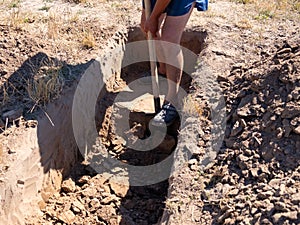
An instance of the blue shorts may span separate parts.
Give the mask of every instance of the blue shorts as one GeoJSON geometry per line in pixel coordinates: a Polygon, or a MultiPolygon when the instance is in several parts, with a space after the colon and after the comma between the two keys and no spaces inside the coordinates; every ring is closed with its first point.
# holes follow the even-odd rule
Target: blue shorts
{"type": "MultiPolygon", "coordinates": [[[[195,9],[196,7],[198,11],[206,11],[208,8],[208,0],[171,0],[171,1],[165,10],[168,16],[181,16],[187,14],[190,10],[194,2],[195,2],[195,9]]],[[[152,11],[157,0],[150,0],[151,1],[151,5],[152,11]]],[[[144,7],[144,0],[143,1],[143,9],[144,7]]]]}

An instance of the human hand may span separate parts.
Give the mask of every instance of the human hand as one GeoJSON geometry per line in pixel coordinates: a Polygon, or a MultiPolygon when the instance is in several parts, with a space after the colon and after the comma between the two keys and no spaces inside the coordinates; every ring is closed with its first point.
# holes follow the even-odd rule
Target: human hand
{"type": "Polygon", "coordinates": [[[144,25],[144,29],[143,27],[144,32],[148,33],[149,30],[151,33],[153,38],[156,38],[157,37],[158,27],[158,18],[155,18],[151,16],[145,21],[144,25]]]}

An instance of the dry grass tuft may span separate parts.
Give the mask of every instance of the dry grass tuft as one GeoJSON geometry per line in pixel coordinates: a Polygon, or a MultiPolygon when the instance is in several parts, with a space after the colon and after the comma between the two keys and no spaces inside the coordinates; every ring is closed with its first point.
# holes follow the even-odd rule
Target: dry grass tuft
{"type": "Polygon", "coordinates": [[[235,26],[242,29],[251,29],[253,26],[250,20],[248,19],[242,19],[240,20],[235,22],[235,26]]]}
{"type": "Polygon", "coordinates": [[[8,89],[7,86],[7,82],[5,82],[2,87],[3,91],[3,94],[1,104],[3,105],[7,103],[7,101],[8,103],[10,98],[7,90],[8,89]]]}
{"type": "Polygon", "coordinates": [[[40,105],[44,105],[59,96],[62,90],[64,83],[64,77],[62,73],[62,65],[55,65],[51,66],[44,66],[39,69],[33,80],[27,82],[27,91],[29,96],[35,103],[40,105]]]}
{"type": "Polygon", "coordinates": [[[24,19],[23,21],[21,14],[21,13],[19,8],[13,8],[10,14],[10,17],[8,19],[8,25],[13,28],[17,30],[21,29],[23,24],[24,19]]]}
{"type": "Polygon", "coordinates": [[[200,117],[203,115],[203,110],[199,103],[196,100],[192,99],[192,97],[188,95],[187,97],[183,99],[183,112],[187,113],[188,115],[192,115],[200,117]]]}
{"type": "Polygon", "coordinates": [[[59,33],[59,25],[58,20],[55,14],[53,13],[52,12],[49,16],[47,25],[48,29],[48,38],[52,39],[56,39],[58,37],[59,33]]]}
{"type": "Polygon", "coordinates": [[[92,32],[86,32],[83,36],[83,38],[82,43],[81,43],[83,47],[89,49],[95,47],[96,43],[95,38],[92,32]]]}

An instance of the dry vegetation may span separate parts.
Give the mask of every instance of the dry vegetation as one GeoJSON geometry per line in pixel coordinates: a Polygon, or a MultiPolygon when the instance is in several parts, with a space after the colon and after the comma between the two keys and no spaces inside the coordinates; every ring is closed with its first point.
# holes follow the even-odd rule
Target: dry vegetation
{"type": "MultiPolygon", "coordinates": [[[[32,2],[21,0],[4,0],[0,2],[0,14],[1,12],[0,26],[7,27],[11,34],[9,36],[2,36],[4,42],[10,43],[14,46],[14,35],[17,41],[26,42],[26,37],[21,37],[25,33],[29,33],[33,39],[38,40],[41,45],[48,48],[41,47],[40,51],[51,54],[49,56],[56,58],[61,64],[51,63],[36,70],[35,78],[31,80],[20,78],[26,88],[26,94],[16,88],[14,83],[8,80],[8,76],[13,73],[15,68],[21,66],[22,60],[16,58],[19,62],[14,65],[10,64],[5,69],[7,76],[1,76],[0,80],[3,96],[0,101],[2,105],[13,102],[17,95],[23,96],[23,99],[29,97],[35,106],[43,106],[50,101],[58,97],[62,90],[66,79],[70,79],[70,77],[62,72],[65,64],[72,64],[86,61],[97,57],[99,48],[105,47],[99,43],[107,41],[106,38],[109,33],[113,33],[114,28],[109,32],[103,31],[100,25],[111,18],[104,18],[97,7],[93,7],[93,1],[77,0],[64,1],[57,3],[51,0],[44,0],[32,2]]],[[[115,1],[101,1],[101,4],[107,4],[107,10],[114,10],[115,1]]],[[[37,52],[22,50],[21,54],[25,59],[30,57],[37,52]]],[[[65,72],[70,74],[70,71],[65,72]]]]}
{"type": "Polygon", "coordinates": [[[262,0],[231,0],[238,3],[249,4],[250,4],[255,7],[257,14],[255,17],[257,19],[265,19],[287,14],[287,13],[292,11],[300,13],[300,2],[297,0],[290,0],[292,1],[284,0],[272,0],[268,1],[262,0]]]}

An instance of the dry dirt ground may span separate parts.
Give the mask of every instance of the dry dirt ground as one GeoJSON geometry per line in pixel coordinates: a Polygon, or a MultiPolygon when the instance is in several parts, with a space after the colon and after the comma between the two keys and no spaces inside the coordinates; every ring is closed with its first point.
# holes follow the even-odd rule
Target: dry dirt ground
{"type": "MultiPolygon", "coordinates": [[[[201,63],[206,65],[217,80],[224,95],[226,106],[226,127],[223,142],[214,160],[203,169],[202,162],[204,152],[209,148],[211,135],[209,109],[204,103],[201,78],[194,75],[191,87],[189,108],[200,109],[194,102],[201,102],[201,117],[191,120],[196,129],[197,139],[189,140],[189,123],[179,133],[179,139],[191,144],[185,146],[199,150],[180,170],[175,170],[170,180],[145,187],[128,187],[114,184],[109,178],[104,178],[84,164],[78,163],[69,175],[65,176],[61,186],[54,195],[45,197],[39,203],[40,212],[26,216],[25,224],[246,224],[300,224],[300,53],[300,10],[299,2],[295,1],[292,6],[284,1],[249,1],[233,2],[216,0],[211,2],[208,12],[194,12],[186,30],[207,34],[205,40],[205,48],[199,56],[201,63]]],[[[22,146],[22,140],[18,136],[21,130],[25,131],[36,125],[36,115],[46,114],[45,106],[56,99],[60,98],[62,90],[71,86],[79,75],[90,65],[90,61],[122,39],[124,30],[139,26],[140,1],[99,1],[71,2],[49,1],[1,1],[0,38],[0,131],[1,135],[0,152],[0,184],[5,188],[6,176],[20,153],[15,151],[13,145],[22,146]]],[[[106,148],[121,159],[134,164],[140,164],[147,155],[126,155],[120,143],[113,143],[114,133],[111,125],[104,126],[99,135],[106,141],[106,148]]],[[[170,149],[181,148],[175,136],[168,136],[167,145],[170,149]]],[[[102,123],[111,124],[108,107],[102,123]]],[[[133,125],[134,132],[143,126],[143,122],[133,125]]],[[[158,159],[153,159],[152,163],[167,155],[160,152],[158,159]]],[[[24,186],[24,181],[18,179],[17,186],[24,186]]],[[[117,89],[118,85],[112,83],[112,89],[117,89]]],[[[160,151],[166,151],[166,147],[160,146],[160,151]]],[[[1,203],[4,196],[0,196],[1,203]]]]}

